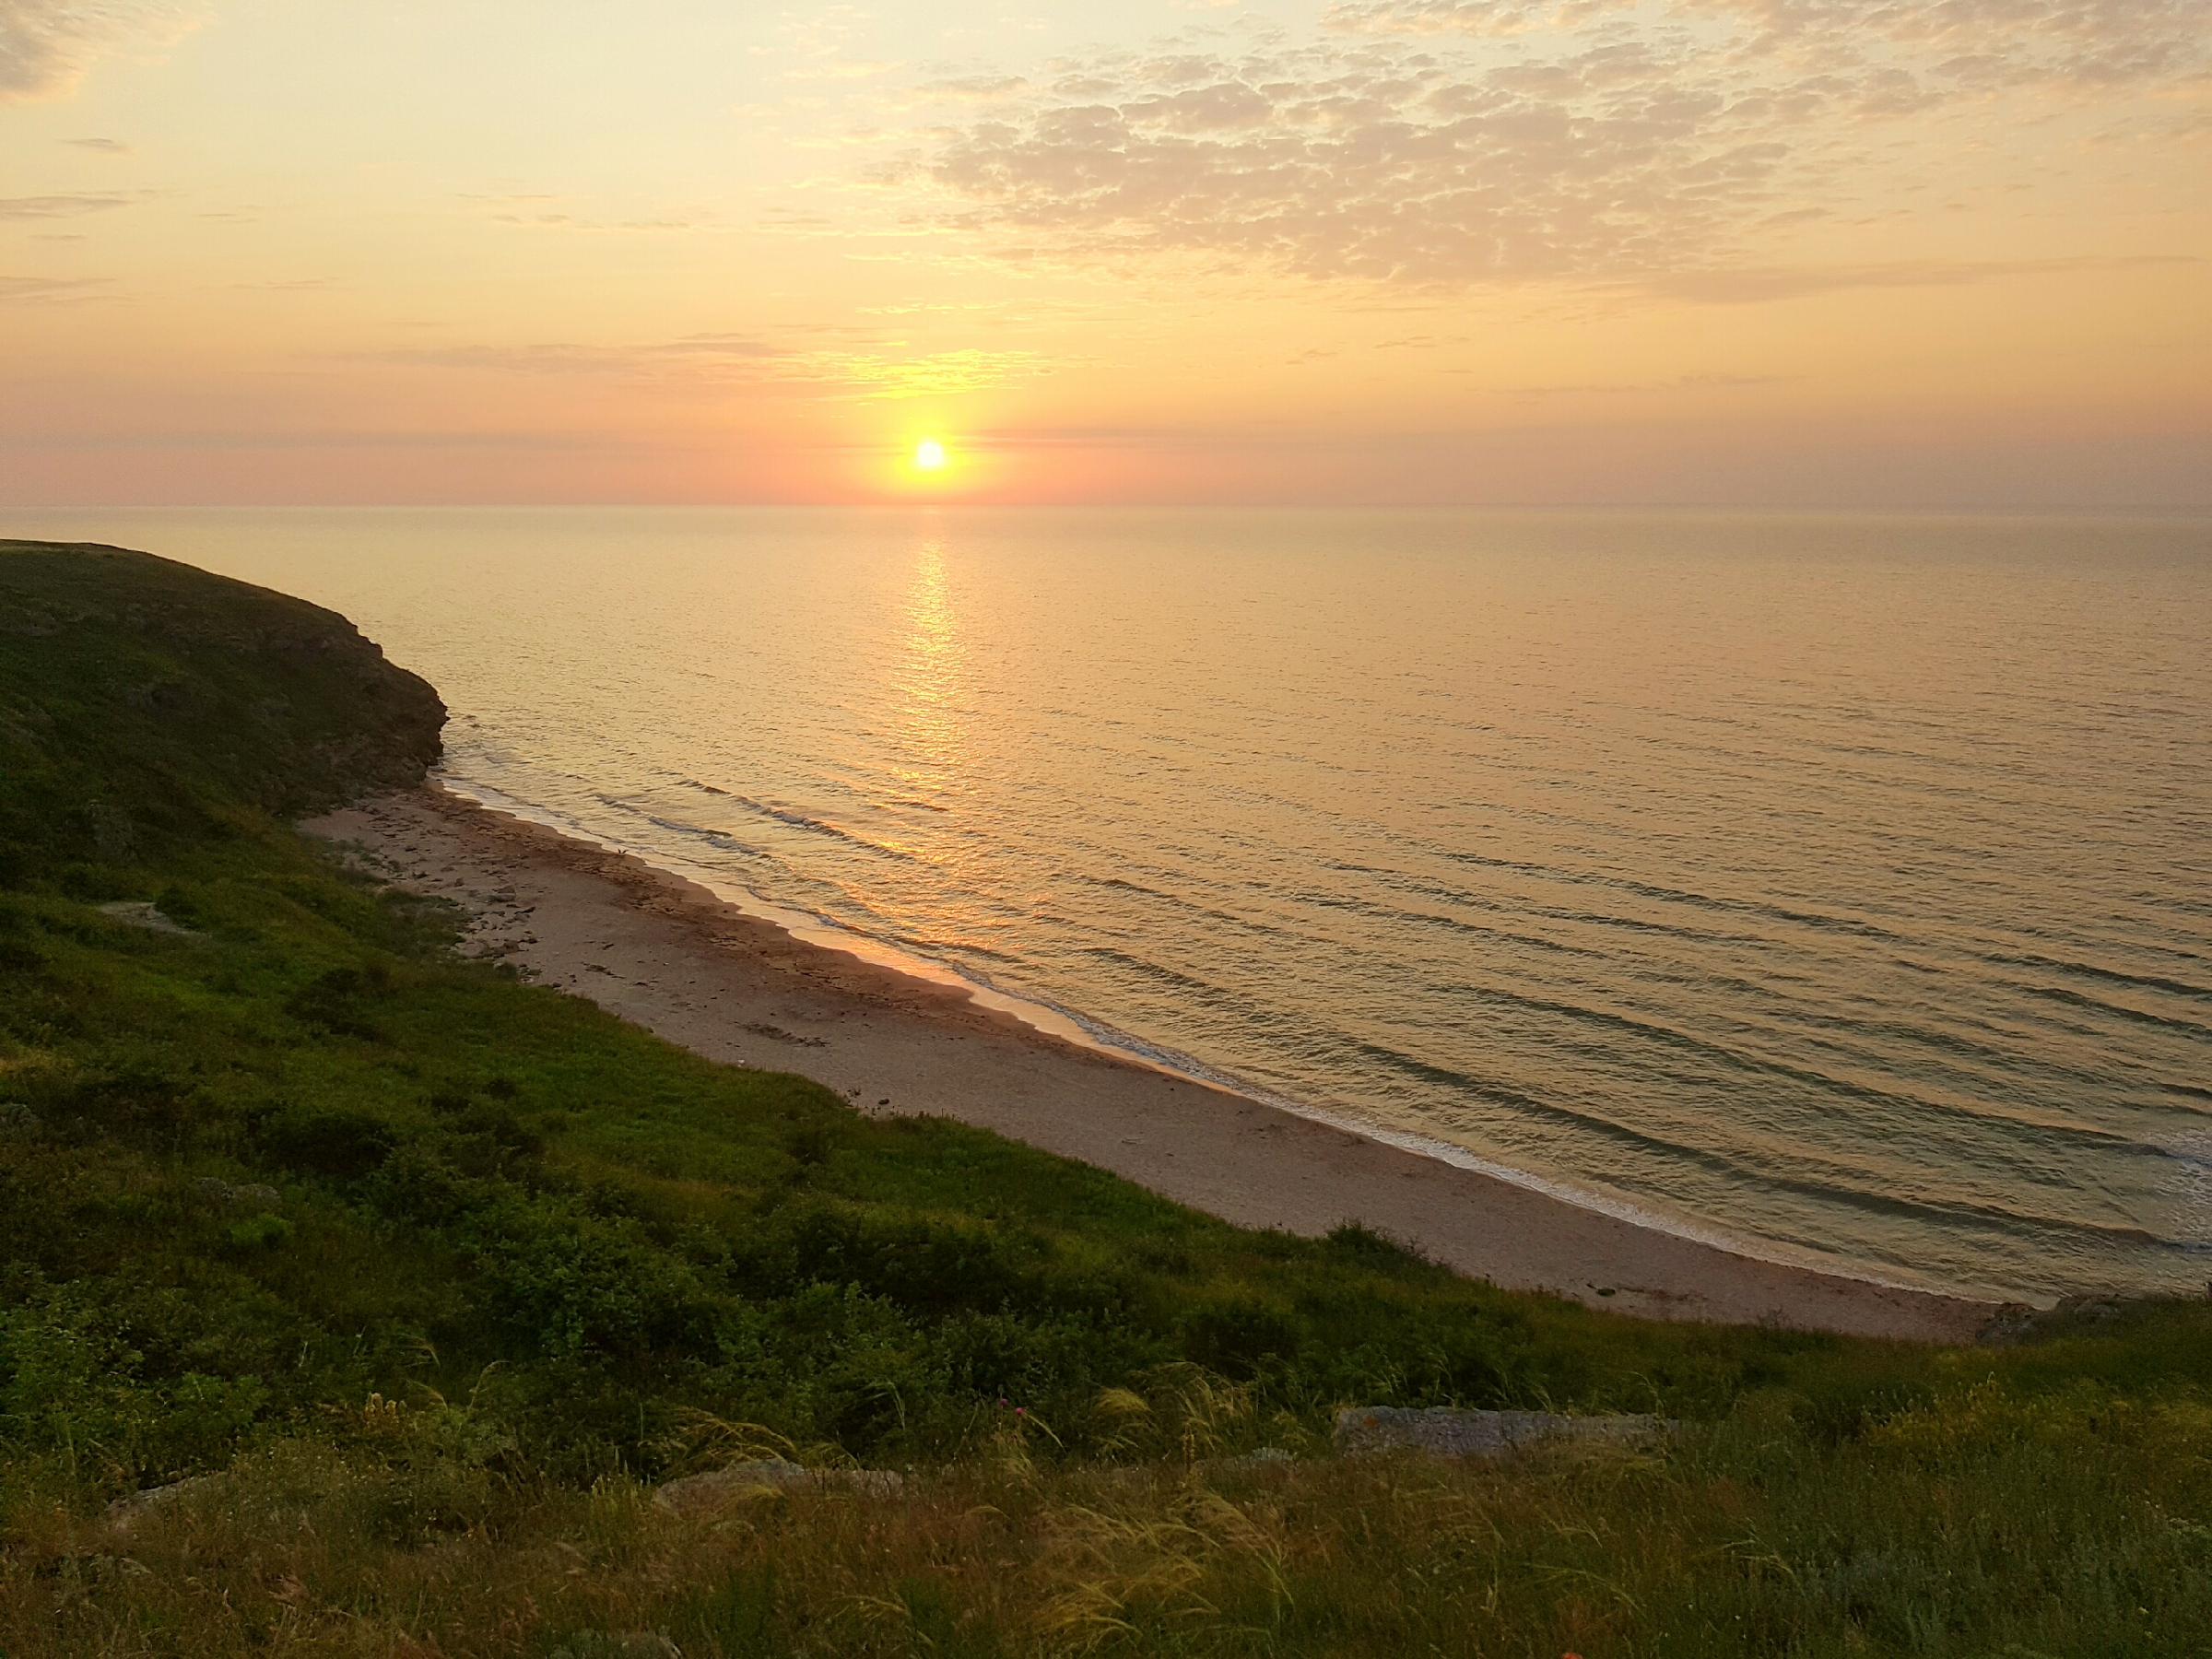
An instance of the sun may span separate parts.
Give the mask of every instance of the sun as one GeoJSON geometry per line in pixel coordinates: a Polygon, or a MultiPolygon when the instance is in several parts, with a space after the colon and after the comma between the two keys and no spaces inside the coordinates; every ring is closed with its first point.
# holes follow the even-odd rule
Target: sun
{"type": "Polygon", "coordinates": [[[947,459],[946,450],[941,441],[928,438],[917,443],[912,462],[915,467],[924,471],[935,471],[944,468],[947,459]]]}

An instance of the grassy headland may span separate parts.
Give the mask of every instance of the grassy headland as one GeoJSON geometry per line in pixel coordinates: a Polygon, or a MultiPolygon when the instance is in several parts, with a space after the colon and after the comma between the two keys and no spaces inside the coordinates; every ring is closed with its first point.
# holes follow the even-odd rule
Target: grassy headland
{"type": "Polygon", "coordinates": [[[1313,1241],[1234,1229],[1094,1171],[938,1119],[865,1120],[806,1080],[715,1066],[572,999],[453,954],[450,916],[350,877],[288,827],[300,813],[420,778],[443,716],[435,697],[328,612],[137,554],[0,542],[0,1646],[7,1653],[1765,1653],[2212,1652],[2212,1307],[2174,1302],[2077,1312],[2001,1346],[1949,1350],[1783,1332],[1646,1324],[1464,1281],[1356,1227],[1313,1241]],[[1326,1459],[1330,1412],[1350,1402],[1659,1411],[1687,1424],[1660,1453],[1549,1453],[1498,1469],[1326,1459]],[[784,1494],[700,1521],[653,1511],[642,1484],[759,1451],[911,1471],[904,1492],[784,1494]],[[124,1493],[218,1472],[119,1535],[102,1510],[124,1493]],[[1209,1463],[1265,1444],[1300,1454],[1281,1467],[1209,1463]]]}

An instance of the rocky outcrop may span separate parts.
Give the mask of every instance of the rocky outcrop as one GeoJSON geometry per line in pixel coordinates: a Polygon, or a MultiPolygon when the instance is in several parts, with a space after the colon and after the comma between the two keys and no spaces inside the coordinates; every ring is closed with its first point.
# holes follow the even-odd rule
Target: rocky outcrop
{"type": "Polygon", "coordinates": [[[128,1494],[108,1504],[104,1516],[116,1534],[128,1535],[145,1518],[188,1499],[218,1490],[225,1479],[219,1473],[199,1476],[128,1494]]]}

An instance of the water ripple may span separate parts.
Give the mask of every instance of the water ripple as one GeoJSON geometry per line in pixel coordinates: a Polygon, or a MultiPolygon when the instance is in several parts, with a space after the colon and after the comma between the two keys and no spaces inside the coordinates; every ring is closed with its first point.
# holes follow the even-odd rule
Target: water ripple
{"type": "Polygon", "coordinates": [[[1544,1188],[1883,1277],[2039,1298],[2112,1285],[2199,1290],[2212,1222],[2212,519],[1647,514],[579,511],[162,514],[119,537],[335,606],[446,694],[453,767],[547,815],[1036,998],[1169,1063],[1526,1172],[1544,1188]]]}

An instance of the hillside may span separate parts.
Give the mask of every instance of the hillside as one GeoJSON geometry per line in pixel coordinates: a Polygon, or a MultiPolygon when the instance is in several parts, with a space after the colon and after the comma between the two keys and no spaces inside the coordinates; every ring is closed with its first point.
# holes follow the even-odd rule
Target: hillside
{"type": "Polygon", "coordinates": [[[241,812],[297,816],[371,790],[418,782],[439,752],[444,708],[427,683],[392,665],[343,618],[304,603],[140,553],[117,548],[0,541],[0,853],[30,875],[74,862],[130,865],[238,828],[241,812]]]}
{"type": "Polygon", "coordinates": [[[1314,1241],[1231,1228],[1080,1165],[938,1119],[864,1119],[804,1078],[714,1066],[574,999],[454,953],[449,914],[349,875],[288,827],[301,813],[421,779],[444,714],[435,694],[331,613],[138,553],[0,542],[0,1646],[7,1653],[1024,1653],[1039,1651],[1365,1653],[2194,1652],[2212,1625],[2212,1308],[2184,1302],[2076,1309],[1997,1347],[1943,1350],[1765,1330],[1646,1324],[1461,1279],[1357,1227],[1314,1241]],[[1500,1468],[1330,1459],[1331,1414],[1347,1403],[1653,1411],[1686,1424],[1661,1453],[1543,1456],[1500,1468]],[[767,1452],[816,1466],[902,1471],[905,1484],[761,1496],[704,1519],[653,1510],[651,1483],[767,1452]],[[217,1474],[117,1533],[106,1506],[139,1490],[217,1474]],[[1291,1463],[1209,1463],[1267,1445],[1291,1463]]]}

